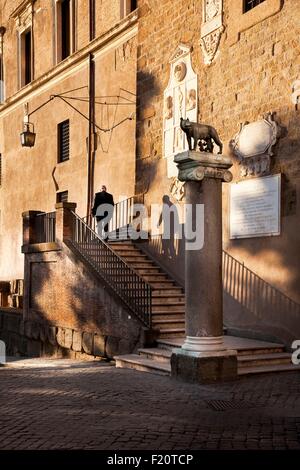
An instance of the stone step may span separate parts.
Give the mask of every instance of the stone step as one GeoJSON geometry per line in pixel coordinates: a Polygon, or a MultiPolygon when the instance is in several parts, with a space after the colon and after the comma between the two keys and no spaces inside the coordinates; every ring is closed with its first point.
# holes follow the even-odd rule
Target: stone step
{"type": "Polygon", "coordinates": [[[143,278],[144,279],[151,283],[151,282],[160,281],[169,281],[168,277],[166,275],[162,274],[161,274],[155,273],[157,274],[150,274],[152,275],[146,274],[145,274],[142,276],[143,278]]]}
{"type": "Polygon", "coordinates": [[[138,350],[139,355],[145,358],[168,364],[170,364],[170,360],[172,353],[171,351],[166,350],[158,348],[143,348],[138,350]]]}
{"type": "Polygon", "coordinates": [[[282,344],[282,346],[274,347],[261,347],[257,346],[252,348],[242,349],[237,348],[239,357],[240,356],[261,355],[268,354],[283,353],[285,352],[285,348],[282,344]]]}
{"type": "Polygon", "coordinates": [[[300,371],[300,366],[298,366],[291,364],[284,364],[282,365],[275,364],[271,365],[248,367],[239,367],[238,370],[238,376],[251,374],[268,373],[275,373],[289,371],[300,371]]]}
{"type": "Polygon", "coordinates": [[[171,305],[178,306],[184,306],[185,304],[184,296],[169,296],[165,297],[153,297],[152,300],[152,305],[154,306],[159,305],[163,306],[167,305],[167,306],[171,305]]]}
{"type": "Polygon", "coordinates": [[[122,259],[127,263],[131,263],[132,261],[137,262],[148,262],[148,258],[144,255],[139,255],[133,254],[132,256],[126,255],[127,256],[122,255],[122,259]]]}
{"type": "Polygon", "coordinates": [[[161,375],[170,375],[171,369],[170,364],[164,363],[143,357],[139,355],[135,354],[130,354],[128,355],[116,356],[114,358],[116,362],[116,367],[121,368],[127,368],[145,372],[155,373],[161,375]]]}
{"type": "Polygon", "coordinates": [[[160,329],[159,332],[159,338],[164,338],[185,337],[185,329],[183,328],[167,328],[163,329],[160,329]]]}
{"type": "Polygon", "coordinates": [[[166,298],[164,297],[171,298],[177,298],[184,301],[185,297],[180,288],[174,287],[174,289],[171,289],[169,288],[157,290],[158,289],[153,290],[152,294],[152,298],[166,298]]]}
{"type": "Polygon", "coordinates": [[[173,282],[169,280],[162,280],[160,281],[146,281],[155,289],[160,289],[162,287],[169,287],[167,286],[173,287],[171,286],[176,286],[175,282],[173,282]]]}
{"type": "Polygon", "coordinates": [[[185,314],[181,312],[172,312],[174,313],[167,312],[163,314],[162,314],[156,312],[152,312],[152,321],[155,322],[158,320],[166,320],[164,319],[170,320],[181,321],[185,321],[185,314]]]}
{"type": "Polygon", "coordinates": [[[171,319],[167,318],[169,319],[153,319],[152,321],[152,325],[154,329],[164,330],[165,329],[185,329],[185,319],[171,319]]]}
{"type": "Polygon", "coordinates": [[[116,251],[121,251],[119,252],[128,251],[139,251],[140,253],[140,250],[134,246],[134,245],[127,242],[126,243],[118,242],[109,242],[109,246],[116,251]]]}
{"type": "Polygon", "coordinates": [[[280,364],[291,364],[291,353],[265,353],[263,354],[238,355],[238,368],[249,367],[254,367],[263,365],[280,364]]]}
{"type": "Polygon", "coordinates": [[[153,261],[147,260],[138,260],[133,262],[127,263],[130,264],[134,269],[139,268],[144,268],[153,267],[157,268],[153,261]]]}
{"type": "Polygon", "coordinates": [[[155,266],[150,266],[147,268],[138,268],[140,267],[135,268],[138,272],[140,275],[147,274],[163,274],[159,268],[155,266]]]}
{"type": "Polygon", "coordinates": [[[148,259],[147,255],[146,255],[135,249],[131,250],[120,250],[116,249],[118,250],[113,250],[117,253],[123,258],[130,259],[134,257],[140,257],[138,258],[148,259]]]}
{"type": "Polygon", "coordinates": [[[185,312],[184,303],[179,304],[177,303],[174,305],[156,304],[152,305],[152,313],[154,314],[158,314],[179,313],[185,314],[185,312]]]}

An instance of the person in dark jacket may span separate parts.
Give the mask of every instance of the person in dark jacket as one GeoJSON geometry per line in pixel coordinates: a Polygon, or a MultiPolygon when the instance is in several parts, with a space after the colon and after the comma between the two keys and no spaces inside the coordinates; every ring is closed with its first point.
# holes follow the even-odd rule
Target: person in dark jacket
{"type": "Polygon", "coordinates": [[[113,215],[114,205],[114,200],[112,194],[108,193],[105,185],[102,185],[101,192],[95,193],[94,204],[92,210],[92,216],[96,217],[97,225],[97,231],[98,235],[102,238],[106,238],[107,237],[109,221],[110,221],[113,215]]]}

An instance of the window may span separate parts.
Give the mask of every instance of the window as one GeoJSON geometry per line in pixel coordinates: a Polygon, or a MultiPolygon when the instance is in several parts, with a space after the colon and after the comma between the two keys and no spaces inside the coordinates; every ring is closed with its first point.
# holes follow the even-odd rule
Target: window
{"type": "Polygon", "coordinates": [[[255,7],[262,3],[262,2],[266,0],[244,0],[244,7],[243,12],[245,13],[251,10],[255,7]]]}
{"type": "Polygon", "coordinates": [[[21,86],[24,86],[31,82],[32,78],[32,33],[31,28],[29,28],[20,34],[20,66],[21,82],[21,86]]]}
{"type": "Polygon", "coordinates": [[[57,63],[65,59],[69,56],[75,51],[75,0],[56,0],[56,61],[57,63]]]}
{"type": "Polygon", "coordinates": [[[66,202],[68,202],[68,191],[65,191],[57,193],[56,198],[57,196],[57,203],[66,202]]]}
{"type": "Polygon", "coordinates": [[[0,54],[0,104],[3,103],[4,99],[4,80],[3,65],[3,61],[1,53],[0,54]]]}
{"type": "Polygon", "coordinates": [[[123,18],[125,17],[135,10],[136,10],[137,6],[137,0],[121,0],[120,4],[121,8],[121,18],[123,18]]]}
{"type": "Polygon", "coordinates": [[[69,160],[69,119],[58,124],[58,163],[65,162],[63,161],[69,160]]]}

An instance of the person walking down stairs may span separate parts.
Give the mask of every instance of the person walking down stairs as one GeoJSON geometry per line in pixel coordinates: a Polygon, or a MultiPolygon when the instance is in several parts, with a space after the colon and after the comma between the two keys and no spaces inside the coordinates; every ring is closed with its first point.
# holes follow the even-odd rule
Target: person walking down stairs
{"type": "Polygon", "coordinates": [[[108,234],[108,229],[109,223],[113,216],[114,206],[114,202],[113,195],[107,192],[107,189],[105,185],[102,185],[101,192],[95,193],[94,204],[92,210],[93,217],[96,217],[97,227],[97,232],[100,238],[106,239],[108,234]]]}

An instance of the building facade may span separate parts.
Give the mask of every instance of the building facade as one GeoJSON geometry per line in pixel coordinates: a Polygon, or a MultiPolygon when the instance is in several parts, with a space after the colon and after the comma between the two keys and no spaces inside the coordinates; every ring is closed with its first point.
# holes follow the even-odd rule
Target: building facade
{"type": "MultiPolygon", "coordinates": [[[[22,231],[22,213],[29,210],[53,211],[55,203],[66,200],[77,203],[77,212],[82,218],[89,213],[93,193],[104,183],[117,201],[143,193],[147,207],[167,201],[169,206],[177,205],[179,213],[184,203],[184,187],[177,179],[174,155],[187,149],[187,142],[180,126],[180,117],[209,124],[216,128],[224,145],[224,153],[232,156],[233,181],[223,189],[224,309],[225,324],[235,331],[288,341],[299,333],[300,273],[299,195],[300,159],[300,55],[298,38],[300,30],[300,0],[168,0],[110,1],[66,0],[6,1],[0,2],[1,88],[0,125],[1,182],[0,191],[0,280],[23,278],[22,231]],[[234,187],[241,188],[249,217],[270,218],[268,204],[259,209],[262,200],[248,199],[243,185],[248,184],[254,196],[257,184],[266,189],[276,179],[278,184],[273,205],[275,222],[262,230],[233,222],[234,187]],[[36,134],[35,147],[22,149],[19,137],[28,113],[36,134]]],[[[174,236],[164,241],[162,227],[151,232],[145,250],[172,275],[177,282],[184,285],[184,240],[174,236]]]]}

